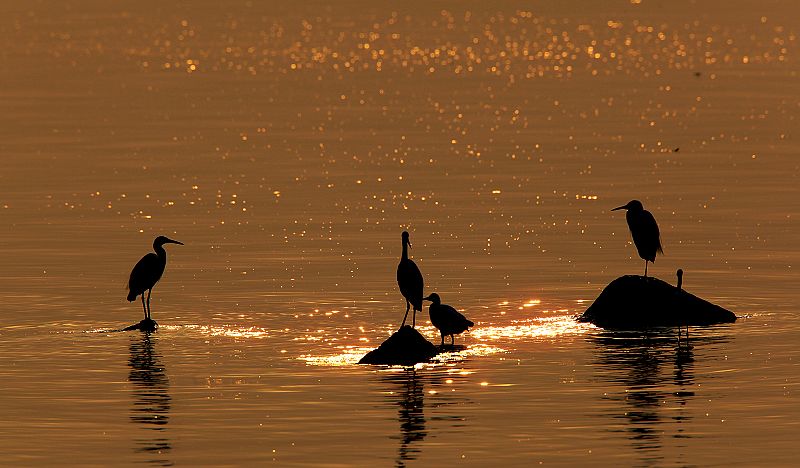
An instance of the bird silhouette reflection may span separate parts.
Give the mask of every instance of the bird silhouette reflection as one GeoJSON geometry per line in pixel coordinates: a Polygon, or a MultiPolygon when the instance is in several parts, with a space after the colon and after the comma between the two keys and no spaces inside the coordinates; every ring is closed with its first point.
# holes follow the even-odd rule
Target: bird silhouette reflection
{"type": "Polygon", "coordinates": [[[427,435],[424,411],[424,389],[423,383],[415,368],[406,368],[400,373],[394,373],[384,376],[385,381],[391,384],[393,397],[398,407],[398,419],[400,423],[400,444],[396,464],[397,468],[406,466],[406,462],[417,458],[420,449],[413,447],[414,443],[422,441],[427,435]]]}
{"type": "Polygon", "coordinates": [[[381,375],[381,379],[389,384],[391,401],[398,407],[398,420],[400,424],[400,435],[391,437],[400,440],[396,462],[398,468],[407,466],[408,462],[417,459],[421,453],[419,445],[429,434],[428,422],[433,421],[437,423],[447,422],[449,427],[459,429],[465,426],[465,418],[456,411],[461,405],[469,403],[468,399],[461,397],[459,393],[450,391],[466,378],[458,373],[450,373],[445,369],[417,369],[409,366],[401,371],[394,371],[381,375]],[[430,401],[426,404],[426,387],[430,401]],[[430,414],[426,417],[425,412],[426,406],[430,414]]]}
{"type": "Polygon", "coordinates": [[[135,452],[149,454],[147,463],[159,466],[172,466],[171,462],[165,457],[171,450],[171,443],[167,435],[167,429],[171,400],[169,393],[169,381],[165,368],[161,362],[161,356],[155,350],[154,336],[147,332],[143,332],[140,336],[134,336],[129,347],[129,381],[133,386],[132,390],[133,404],[130,415],[130,421],[140,425],[141,429],[147,431],[147,436],[136,440],[135,452]]]}
{"type": "Polygon", "coordinates": [[[640,462],[646,465],[657,464],[664,459],[661,450],[664,436],[679,439],[692,437],[684,430],[692,418],[689,407],[695,396],[695,386],[694,367],[696,350],[701,349],[705,358],[713,358],[716,345],[726,342],[728,338],[717,336],[696,336],[690,341],[677,342],[673,334],[666,330],[662,333],[652,332],[605,332],[588,337],[597,349],[595,366],[598,370],[597,377],[612,384],[624,387],[624,391],[607,391],[602,398],[615,403],[611,412],[601,416],[612,418],[611,431],[625,433],[633,448],[640,452],[640,462]]]}

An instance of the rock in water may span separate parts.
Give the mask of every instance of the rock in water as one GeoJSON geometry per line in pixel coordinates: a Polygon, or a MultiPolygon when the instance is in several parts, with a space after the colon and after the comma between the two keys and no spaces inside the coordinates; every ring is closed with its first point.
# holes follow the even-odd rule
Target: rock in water
{"type": "Polygon", "coordinates": [[[592,323],[602,328],[632,329],[665,326],[696,325],[706,325],[735,322],[736,316],[730,311],[695,296],[656,278],[633,275],[625,275],[611,282],[601,293],[591,306],[577,320],[592,323]]]}
{"type": "Polygon", "coordinates": [[[121,330],[126,331],[138,330],[151,332],[156,330],[158,328],[158,324],[154,320],[150,319],[144,319],[136,324],[127,327],[121,330]]]}
{"type": "Polygon", "coordinates": [[[404,365],[413,365],[422,362],[427,362],[438,353],[436,347],[422,336],[418,331],[407,325],[406,325],[393,334],[377,348],[366,354],[359,362],[359,364],[404,365]]]}

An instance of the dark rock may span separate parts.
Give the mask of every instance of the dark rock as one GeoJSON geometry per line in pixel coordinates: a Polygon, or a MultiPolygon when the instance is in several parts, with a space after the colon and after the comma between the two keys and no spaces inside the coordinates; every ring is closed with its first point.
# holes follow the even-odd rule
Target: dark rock
{"type": "Polygon", "coordinates": [[[359,362],[359,364],[404,365],[413,365],[422,362],[427,362],[438,353],[437,348],[423,337],[418,331],[407,325],[406,325],[392,335],[377,348],[366,354],[359,362]]]}
{"type": "Polygon", "coordinates": [[[656,278],[633,275],[626,275],[612,281],[601,293],[591,306],[577,320],[592,323],[602,328],[631,329],[665,326],[696,325],[706,325],[735,322],[736,316],[730,311],[702,299],[656,278]]]}
{"type": "Polygon", "coordinates": [[[124,331],[129,331],[138,330],[150,332],[154,331],[158,328],[158,324],[154,320],[150,319],[144,319],[136,324],[127,327],[121,330],[124,331]]]}

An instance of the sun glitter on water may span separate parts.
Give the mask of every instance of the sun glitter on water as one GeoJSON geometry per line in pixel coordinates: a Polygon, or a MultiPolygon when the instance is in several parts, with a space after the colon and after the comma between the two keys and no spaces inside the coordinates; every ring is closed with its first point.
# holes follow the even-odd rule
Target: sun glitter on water
{"type": "MultiPolygon", "coordinates": [[[[563,315],[564,310],[558,310],[559,315],[527,318],[514,320],[507,324],[477,323],[464,338],[468,344],[464,345],[457,344],[451,348],[446,347],[430,363],[421,364],[426,367],[434,367],[440,365],[446,365],[476,357],[488,356],[509,352],[511,342],[530,338],[553,339],[564,336],[584,334],[595,328],[592,324],[578,323],[572,315],[563,315]]],[[[330,349],[330,353],[312,353],[299,355],[298,359],[315,366],[349,366],[356,365],[360,359],[375,347],[338,344],[330,349]]],[[[438,330],[428,324],[416,326],[425,337],[439,337],[438,330]]],[[[541,302],[533,300],[525,303],[525,309],[541,302]]],[[[326,342],[325,337],[321,336],[318,341],[326,342]]],[[[386,329],[385,333],[391,333],[394,329],[386,329]]],[[[377,343],[382,340],[378,339],[373,341],[377,343]]]]}

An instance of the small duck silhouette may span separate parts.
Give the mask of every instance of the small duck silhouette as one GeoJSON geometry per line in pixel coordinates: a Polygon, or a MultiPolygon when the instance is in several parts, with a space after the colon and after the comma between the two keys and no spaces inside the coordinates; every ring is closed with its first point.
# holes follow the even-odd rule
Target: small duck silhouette
{"type": "Polygon", "coordinates": [[[459,334],[474,326],[474,323],[468,319],[451,306],[442,303],[438,294],[433,293],[428,296],[423,298],[423,300],[431,301],[429,308],[431,323],[440,331],[442,339],[441,345],[444,346],[445,342],[444,338],[448,335],[451,337],[451,345],[454,345],[454,334],[459,334]]]}

